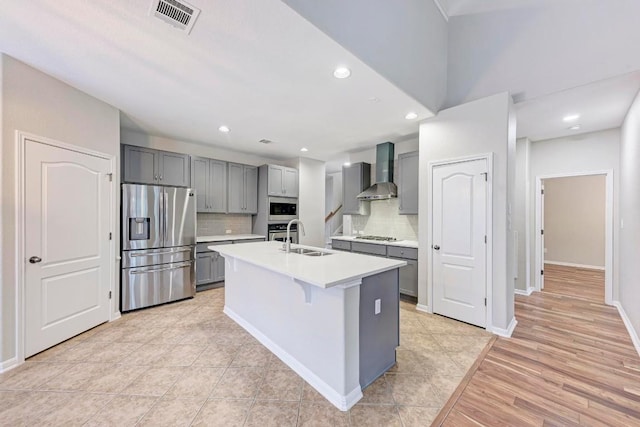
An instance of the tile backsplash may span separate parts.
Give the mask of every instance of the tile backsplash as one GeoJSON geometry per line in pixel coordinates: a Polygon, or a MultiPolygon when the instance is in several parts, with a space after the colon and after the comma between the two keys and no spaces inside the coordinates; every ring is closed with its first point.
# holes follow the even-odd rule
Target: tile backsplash
{"type": "Polygon", "coordinates": [[[374,235],[395,237],[400,240],[418,240],[418,215],[398,215],[399,200],[395,197],[394,199],[375,201],[370,202],[370,215],[351,215],[351,234],[357,234],[374,235]]]}
{"type": "Polygon", "coordinates": [[[197,235],[201,236],[222,235],[227,234],[225,230],[231,230],[231,234],[251,234],[252,230],[252,218],[250,215],[232,214],[223,214],[197,213],[197,235]]]}

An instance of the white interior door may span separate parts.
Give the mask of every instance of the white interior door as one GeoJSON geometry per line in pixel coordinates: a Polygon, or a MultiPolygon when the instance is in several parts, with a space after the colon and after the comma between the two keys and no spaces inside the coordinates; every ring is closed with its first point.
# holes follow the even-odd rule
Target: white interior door
{"type": "Polygon", "coordinates": [[[109,260],[110,184],[109,180],[110,160],[27,140],[25,150],[25,356],[26,358],[108,320],[109,316],[109,260]]]}
{"type": "Polygon", "coordinates": [[[433,312],[483,327],[486,325],[486,222],[487,161],[482,159],[433,167],[433,198],[432,263],[433,269],[433,312]]]}

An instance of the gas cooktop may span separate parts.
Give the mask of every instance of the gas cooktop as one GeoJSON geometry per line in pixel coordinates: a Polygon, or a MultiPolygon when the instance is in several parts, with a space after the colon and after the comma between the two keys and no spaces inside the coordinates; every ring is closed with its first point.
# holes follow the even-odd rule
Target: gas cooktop
{"type": "Polygon", "coordinates": [[[368,235],[364,236],[357,236],[356,239],[368,240],[381,241],[396,241],[397,239],[393,237],[381,236],[377,236],[368,235]]]}

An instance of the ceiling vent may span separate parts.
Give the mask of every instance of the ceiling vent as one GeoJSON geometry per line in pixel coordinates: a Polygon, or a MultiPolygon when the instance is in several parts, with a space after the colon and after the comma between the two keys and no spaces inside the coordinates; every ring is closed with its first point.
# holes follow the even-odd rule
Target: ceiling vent
{"type": "Polygon", "coordinates": [[[182,30],[187,33],[190,33],[195,22],[201,10],[183,1],[173,0],[153,0],[149,11],[149,15],[154,16],[173,26],[182,30]]]}
{"type": "Polygon", "coordinates": [[[263,139],[259,140],[260,143],[265,144],[269,144],[273,142],[273,141],[266,139],[263,139]]]}

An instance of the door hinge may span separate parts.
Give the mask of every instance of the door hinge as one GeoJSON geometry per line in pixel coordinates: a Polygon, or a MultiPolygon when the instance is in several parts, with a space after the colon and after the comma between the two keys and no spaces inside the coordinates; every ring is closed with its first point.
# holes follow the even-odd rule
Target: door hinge
{"type": "Polygon", "coordinates": [[[544,195],[544,189],[541,189],[541,195],[544,195]]]}
{"type": "Polygon", "coordinates": [[[108,294],[109,299],[112,299],[112,291],[109,291],[109,296],[108,294]]]}
{"type": "Polygon", "coordinates": [[[484,173],[480,173],[484,176],[484,179],[487,183],[488,179],[488,173],[486,172],[482,172],[484,173]]]}
{"type": "Polygon", "coordinates": [[[541,229],[541,235],[544,235],[544,231],[545,230],[541,229]]]}
{"type": "Polygon", "coordinates": [[[487,298],[485,298],[484,301],[484,305],[487,306],[487,298]]]}
{"type": "Polygon", "coordinates": [[[539,274],[544,275],[544,270],[541,270],[541,273],[539,274]]]}
{"type": "Polygon", "coordinates": [[[109,232],[109,240],[112,240],[112,232],[109,232]]]}
{"type": "Polygon", "coordinates": [[[109,179],[109,182],[112,182],[113,176],[113,174],[112,173],[108,173],[107,175],[109,179]]]}
{"type": "Polygon", "coordinates": [[[484,242],[486,245],[487,241],[487,237],[485,234],[484,238],[484,242]]]}

